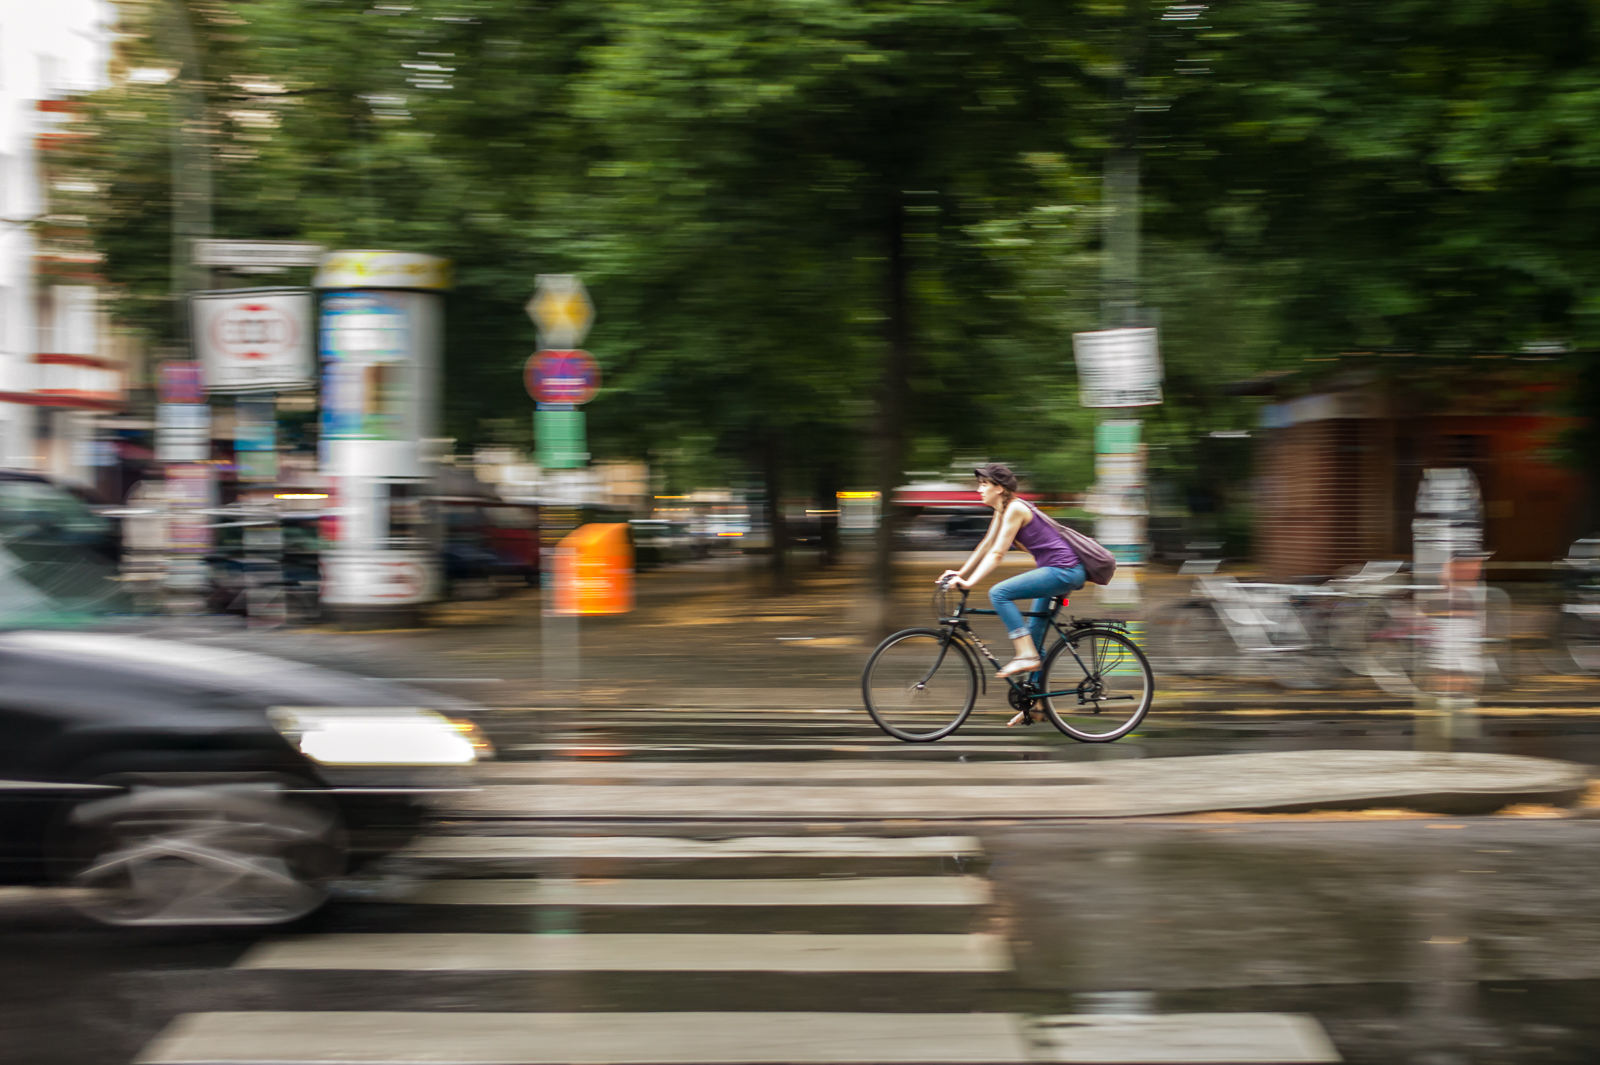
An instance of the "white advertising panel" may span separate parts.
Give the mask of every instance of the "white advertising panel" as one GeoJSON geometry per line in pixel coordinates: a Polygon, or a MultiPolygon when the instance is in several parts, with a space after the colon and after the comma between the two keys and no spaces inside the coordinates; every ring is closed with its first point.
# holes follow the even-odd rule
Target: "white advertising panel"
{"type": "Polygon", "coordinates": [[[301,289],[245,289],[195,293],[191,298],[192,333],[195,352],[203,368],[206,389],[211,392],[275,392],[311,388],[314,381],[312,351],[314,341],[311,293],[301,289]]]}
{"type": "Polygon", "coordinates": [[[333,605],[386,606],[404,606],[434,601],[439,595],[440,572],[437,556],[430,552],[397,550],[356,550],[336,548],[322,555],[323,600],[333,605]]]}
{"type": "Polygon", "coordinates": [[[210,410],[204,403],[159,403],[157,407],[156,432],[156,451],[158,461],[165,463],[201,463],[210,458],[210,410]]]}
{"type": "Polygon", "coordinates": [[[1100,408],[1156,405],[1162,402],[1161,384],[1162,373],[1157,340],[1157,330],[1153,328],[1128,328],[1077,333],[1073,335],[1074,356],[1079,376],[1081,404],[1086,407],[1100,408]]]}

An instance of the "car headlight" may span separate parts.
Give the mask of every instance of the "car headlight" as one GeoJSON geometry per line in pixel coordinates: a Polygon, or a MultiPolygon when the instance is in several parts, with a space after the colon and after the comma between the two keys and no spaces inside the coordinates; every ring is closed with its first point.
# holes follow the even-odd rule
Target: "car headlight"
{"type": "Polygon", "coordinates": [[[273,707],[267,714],[274,727],[305,756],[320,764],[334,766],[466,766],[491,753],[488,743],[474,723],[454,720],[426,708],[273,707]]]}

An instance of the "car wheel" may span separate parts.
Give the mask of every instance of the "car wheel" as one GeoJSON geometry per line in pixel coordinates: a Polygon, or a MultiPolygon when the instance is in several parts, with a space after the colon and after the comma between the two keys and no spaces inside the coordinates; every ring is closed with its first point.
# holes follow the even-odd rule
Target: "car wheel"
{"type": "Polygon", "coordinates": [[[119,926],[252,925],[285,923],[309,914],[326,900],[332,880],[344,871],[347,847],[336,816],[264,789],[245,791],[216,786],[190,787],[135,787],[127,793],[78,805],[68,817],[68,878],[78,908],[99,922],[119,926]]]}

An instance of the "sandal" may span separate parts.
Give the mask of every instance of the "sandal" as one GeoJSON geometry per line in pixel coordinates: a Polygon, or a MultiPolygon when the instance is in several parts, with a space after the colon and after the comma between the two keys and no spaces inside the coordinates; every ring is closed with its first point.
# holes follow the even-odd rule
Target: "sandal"
{"type": "Polygon", "coordinates": [[[996,678],[1003,679],[1022,673],[1028,673],[1037,672],[1041,667],[1041,660],[1037,657],[1031,658],[1016,658],[996,672],[996,678]]]}
{"type": "Polygon", "coordinates": [[[1044,719],[1040,711],[1032,709],[1020,711],[1007,723],[1006,728],[1014,727],[1020,724],[1030,726],[1044,719]]]}

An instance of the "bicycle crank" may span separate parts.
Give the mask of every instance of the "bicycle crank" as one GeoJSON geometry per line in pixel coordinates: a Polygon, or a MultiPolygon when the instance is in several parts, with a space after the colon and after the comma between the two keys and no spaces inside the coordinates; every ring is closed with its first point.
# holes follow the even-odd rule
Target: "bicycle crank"
{"type": "Polygon", "coordinates": [[[1008,695],[1008,702],[1013,709],[1019,711],[1027,711],[1034,706],[1035,698],[1019,686],[1011,688],[1008,695]]]}

